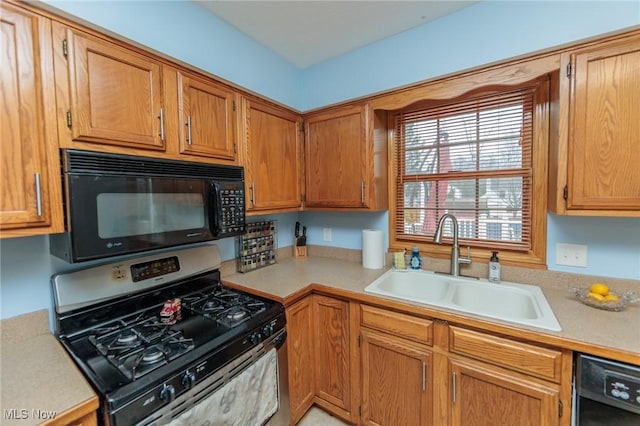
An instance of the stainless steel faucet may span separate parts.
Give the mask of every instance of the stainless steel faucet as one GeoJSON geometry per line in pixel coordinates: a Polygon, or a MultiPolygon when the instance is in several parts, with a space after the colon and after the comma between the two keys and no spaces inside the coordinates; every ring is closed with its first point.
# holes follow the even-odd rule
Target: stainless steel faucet
{"type": "Polygon", "coordinates": [[[460,257],[458,237],[458,222],[455,216],[449,213],[445,213],[439,219],[434,237],[434,242],[438,244],[442,244],[442,235],[445,222],[447,218],[451,220],[453,228],[453,243],[451,251],[451,259],[450,274],[453,276],[459,276],[459,270],[460,264],[471,264],[471,259],[468,253],[466,257],[460,257]]]}

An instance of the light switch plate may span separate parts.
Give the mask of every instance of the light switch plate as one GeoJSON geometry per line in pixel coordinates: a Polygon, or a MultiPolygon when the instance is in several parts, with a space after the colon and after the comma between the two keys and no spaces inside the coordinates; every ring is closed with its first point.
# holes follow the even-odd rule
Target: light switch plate
{"type": "Polygon", "coordinates": [[[561,265],[581,267],[587,267],[587,246],[575,244],[557,243],[556,246],[556,264],[561,265]]]}
{"type": "Polygon", "coordinates": [[[332,229],[330,228],[323,228],[323,241],[327,241],[328,242],[332,241],[332,229]]]}

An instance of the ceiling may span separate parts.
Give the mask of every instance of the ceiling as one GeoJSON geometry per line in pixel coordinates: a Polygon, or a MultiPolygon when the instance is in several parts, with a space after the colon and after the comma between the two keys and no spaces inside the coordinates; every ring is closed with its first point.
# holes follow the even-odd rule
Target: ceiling
{"type": "Polygon", "coordinates": [[[469,6],[478,1],[444,0],[398,0],[394,1],[374,0],[342,0],[338,1],[298,0],[292,1],[274,0],[195,0],[220,18],[263,45],[275,52],[296,67],[303,69],[338,56],[342,54],[431,21],[469,6]]]}

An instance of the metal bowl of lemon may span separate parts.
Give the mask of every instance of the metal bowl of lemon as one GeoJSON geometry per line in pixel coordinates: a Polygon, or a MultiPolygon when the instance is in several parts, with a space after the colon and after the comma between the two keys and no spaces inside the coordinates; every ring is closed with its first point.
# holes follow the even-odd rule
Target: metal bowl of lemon
{"type": "Polygon", "coordinates": [[[595,308],[611,311],[621,311],[627,308],[628,304],[640,301],[640,299],[633,291],[629,291],[623,294],[610,290],[606,284],[602,283],[594,283],[588,288],[572,288],[571,291],[582,303],[595,308]]]}

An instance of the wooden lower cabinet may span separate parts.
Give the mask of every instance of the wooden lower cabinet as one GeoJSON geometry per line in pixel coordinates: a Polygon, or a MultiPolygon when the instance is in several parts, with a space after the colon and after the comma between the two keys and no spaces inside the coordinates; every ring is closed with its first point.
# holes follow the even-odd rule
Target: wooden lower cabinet
{"type": "Polygon", "coordinates": [[[354,398],[352,382],[359,377],[352,364],[358,362],[353,353],[356,345],[352,340],[351,326],[352,306],[348,301],[320,295],[310,295],[286,309],[288,337],[287,337],[290,413],[291,424],[297,423],[314,403],[321,407],[326,411],[348,422],[357,422],[357,412],[352,409],[358,404],[354,398]]]}
{"type": "Polygon", "coordinates": [[[320,295],[314,295],[313,300],[315,332],[315,349],[317,365],[322,367],[315,369],[315,392],[316,398],[322,400],[317,402],[340,417],[350,419],[351,415],[351,404],[352,390],[350,385],[351,381],[351,374],[349,302],[320,295]]]}
{"type": "Polygon", "coordinates": [[[362,374],[362,405],[361,424],[368,425],[420,425],[427,426],[432,424],[431,396],[433,392],[431,366],[431,353],[425,347],[405,339],[363,328],[361,332],[362,339],[361,350],[362,374]]]}
{"type": "Polygon", "coordinates": [[[560,390],[558,385],[544,384],[537,380],[487,364],[455,358],[449,358],[451,378],[451,408],[450,425],[455,426],[545,426],[558,425],[560,421],[560,390]]]}
{"type": "Polygon", "coordinates": [[[296,424],[312,405],[314,396],[314,372],[317,367],[314,352],[314,323],[312,297],[306,297],[286,309],[287,331],[287,350],[288,362],[290,418],[291,424],[296,424]]]}
{"type": "Polygon", "coordinates": [[[406,425],[437,426],[570,426],[572,357],[571,351],[454,324],[445,321],[359,303],[355,301],[323,295],[313,294],[287,308],[291,424],[296,424],[313,404],[350,424],[386,426],[406,425]]]}

